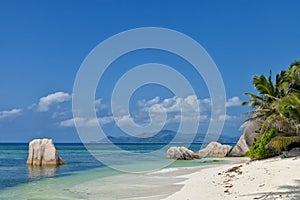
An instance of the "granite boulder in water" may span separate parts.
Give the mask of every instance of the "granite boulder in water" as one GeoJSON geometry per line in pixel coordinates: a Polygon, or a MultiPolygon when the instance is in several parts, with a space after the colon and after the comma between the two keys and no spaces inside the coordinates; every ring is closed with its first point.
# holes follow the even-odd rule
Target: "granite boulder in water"
{"type": "Polygon", "coordinates": [[[167,157],[168,159],[185,160],[189,160],[198,159],[202,158],[200,156],[195,154],[194,152],[190,150],[185,147],[170,147],[167,152],[167,157]]]}
{"type": "Polygon", "coordinates": [[[27,165],[34,166],[56,166],[61,165],[66,163],[60,158],[60,157],[53,143],[53,139],[34,139],[36,140],[32,140],[29,144],[29,150],[27,162],[27,165]]]}

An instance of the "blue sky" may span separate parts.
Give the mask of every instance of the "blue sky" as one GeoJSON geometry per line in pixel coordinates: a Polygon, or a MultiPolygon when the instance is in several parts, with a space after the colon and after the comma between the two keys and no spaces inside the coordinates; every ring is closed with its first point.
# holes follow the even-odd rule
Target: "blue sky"
{"type": "MultiPolygon", "coordinates": [[[[224,82],[227,98],[227,112],[226,121],[223,134],[236,136],[242,133],[238,129],[244,119],[243,114],[249,109],[239,106],[241,101],[247,100],[243,93],[247,91],[254,92],[251,82],[253,75],[266,74],[272,69],[273,73],[277,73],[299,58],[300,29],[299,24],[300,17],[298,9],[300,5],[299,1],[192,1],[187,2],[179,1],[18,1],[8,1],[2,0],[0,4],[0,89],[1,93],[0,102],[0,142],[27,142],[34,138],[50,137],[59,142],[78,142],[79,138],[72,123],[72,90],[76,74],[82,62],[92,49],[102,41],[115,34],[129,29],[143,27],[162,27],[179,31],[191,37],[203,46],[213,59],[218,67],[224,82]]],[[[113,135],[120,133],[111,117],[110,102],[110,93],[117,80],[127,71],[136,65],[151,62],[155,62],[167,64],[177,69],[186,76],[196,91],[196,95],[185,99],[180,99],[167,89],[156,85],[148,85],[137,90],[130,102],[130,111],[134,120],[138,123],[147,123],[148,117],[146,112],[152,105],[163,106],[163,102],[171,102],[172,106],[169,122],[165,128],[176,130],[178,124],[176,120],[179,114],[176,102],[182,103],[191,99],[200,104],[203,110],[199,133],[207,130],[207,118],[209,118],[209,94],[201,76],[197,75],[189,65],[175,56],[164,52],[149,50],[134,53],[120,58],[113,64],[99,83],[95,101],[96,107],[100,122],[105,130],[113,135]]],[[[81,121],[83,126],[91,125],[95,122],[81,121]]],[[[116,119],[126,121],[126,115],[123,119],[116,119]]]]}

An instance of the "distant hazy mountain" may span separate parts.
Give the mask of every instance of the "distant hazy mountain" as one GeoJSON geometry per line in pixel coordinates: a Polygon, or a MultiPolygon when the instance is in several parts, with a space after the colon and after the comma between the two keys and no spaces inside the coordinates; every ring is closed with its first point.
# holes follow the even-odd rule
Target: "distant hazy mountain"
{"type": "MultiPolygon", "coordinates": [[[[168,143],[174,138],[177,133],[173,131],[169,130],[163,130],[151,137],[143,138],[134,137],[130,136],[117,136],[119,137],[112,136],[108,136],[108,138],[103,139],[97,142],[102,143],[108,143],[107,139],[114,143],[168,143]]],[[[222,136],[218,139],[218,142],[223,143],[236,143],[239,138],[240,137],[234,137],[224,136],[220,135],[222,136]]],[[[200,134],[198,133],[195,137],[193,143],[203,143],[204,138],[206,134],[200,134]]],[[[187,143],[187,134],[183,135],[181,135],[177,140],[172,142],[181,143],[187,143]]],[[[212,138],[206,138],[210,141],[214,139],[212,138]]]]}

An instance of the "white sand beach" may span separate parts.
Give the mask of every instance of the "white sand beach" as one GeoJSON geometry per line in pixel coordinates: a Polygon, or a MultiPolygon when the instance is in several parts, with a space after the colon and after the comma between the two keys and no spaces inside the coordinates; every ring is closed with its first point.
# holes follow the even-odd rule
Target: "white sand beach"
{"type": "Polygon", "coordinates": [[[242,164],[226,165],[211,168],[207,168],[183,177],[188,179],[180,184],[184,184],[181,190],[165,199],[166,200],[196,200],[221,199],[227,200],[237,199],[241,200],[258,199],[270,199],[274,200],[276,199],[293,200],[300,199],[300,158],[296,157],[297,158],[288,158],[284,159],[278,158],[273,158],[261,161],[246,162],[242,164]]]}

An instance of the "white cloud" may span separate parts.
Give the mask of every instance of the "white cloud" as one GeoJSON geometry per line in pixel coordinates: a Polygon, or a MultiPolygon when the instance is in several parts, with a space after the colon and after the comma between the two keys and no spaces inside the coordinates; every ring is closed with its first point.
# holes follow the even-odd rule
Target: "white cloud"
{"type": "Polygon", "coordinates": [[[70,118],[72,119],[65,120],[61,122],[60,121],[60,126],[65,127],[71,127],[75,126],[74,118],[70,118]]]}
{"type": "MultiPolygon", "coordinates": [[[[114,119],[111,113],[106,113],[105,116],[100,117],[97,119],[85,119],[79,118],[75,119],[77,125],[80,126],[89,126],[87,127],[95,126],[99,123],[103,125],[116,121],[119,125],[124,126],[131,125],[135,123],[143,126],[148,124],[151,122],[158,125],[165,123],[178,123],[182,120],[186,122],[195,122],[195,120],[199,120],[201,122],[208,122],[210,119],[211,99],[207,98],[201,99],[195,95],[191,95],[186,97],[182,97],[174,96],[170,98],[162,99],[158,97],[148,100],[143,99],[138,101],[138,109],[130,115],[126,112],[124,108],[115,108],[117,115],[114,119]],[[168,113],[166,121],[162,116],[166,113],[168,113]],[[149,121],[151,117],[152,121],[149,121]]],[[[226,103],[226,107],[230,107],[240,105],[241,101],[240,101],[239,97],[231,97],[226,103]]],[[[95,106],[98,111],[107,109],[107,105],[102,103],[102,99],[95,100],[95,106]]],[[[70,119],[61,122],[60,126],[67,127],[74,126],[74,119],[70,119]]],[[[216,120],[234,120],[238,117],[227,115],[220,115],[216,120]]]]}
{"type": "Polygon", "coordinates": [[[160,98],[160,96],[159,98],[158,96],[150,100],[146,101],[145,99],[138,101],[138,105],[141,106],[151,106],[159,102],[160,98]]]}
{"type": "Polygon", "coordinates": [[[114,118],[111,116],[106,116],[98,118],[98,120],[100,124],[100,125],[104,125],[110,123],[114,121],[114,118]]]}
{"type": "Polygon", "coordinates": [[[57,111],[52,114],[52,118],[53,118],[56,119],[54,118],[64,119],[72,114],[71,113],[71,112],[67,110],[62,110],[64,111],[57,111]]]}
{"type": "Polygon", "coordinates": [[[171,98],[163,99],[160,103],[158,102],[159,98],[155,98],[150,100],[145,103],[143,108],[141,109],[144,111],[148,111],[151,109],[152,112],[158,112],[156,113],[167,112],[182,112],[180,111],[187,112],[189,111],[194,112],[198,112],[199,110],[199,101],[195,95],[191,95],[184,98],[179,97],[175,96],[171,98]],[[157,102],[153,104],[152,102],[157,102]]]}
{"type": "Polygon", "coordinates": [[[117,121],[119,125],[124,125],[132,123],[133,121],[132,117],[129,115],[125,115],[115,120],[117,121]]]}
{"type": "Polygon", "coordinates": [[[240,97],[235,97],[237,96],[233,97],[229,99],[228,100],[225,105],[227,107],[240,106],[242,102],[241,101],[239,98],[240,97]]]}
{"type": "Polygon", "coordinates": [[[103,125],[113,122],[113,117],[111,116],[104,116],[106,117],[101,117],[96,119],[92,119],[78,118],[74,118],[70,119],[60,122],[60,126],[65,127],[73,127],[75,126],[75,122],[78,127],[94,127],[98,125],[99,122],[101,126],[102,125],[103,125]]]}
{"type": "Polygon", "coordinates": [[[50,106],[56,104],[65,102],[71,100],[71,95],[67,93],[61,92],[55,92],[57,93],[50,94],[44,97],[40,98],[39,103],[37,109],[38,111],[43,112],[48,111],[50,106]]]}
{"type": "Polygon", "coordinates": [[[95,100],[95,104],[94,102],[96,111],[97,112],[103,111],[108,109],[108,106],[106,104],[102,103],[102,99],[100,99],[102,98],[95,100]]]}
{"type": "Polygon", "coordinates": [[[226,126],[236,126],[241,124],[244,119],[240,116],[234,115],[227,114],[223,115],[219,115],[216,119],[213,120],[219,121],[223,121],[224,119],[226,126]]]}
{"type": "Polygon", "coordinates": [[[0,119],[3,119],[17,116],[21,114],[22,110],[23,109],[11,109],[13,110],[4,111],[0,111],[0,119]]]}
{"type": "Polygon", "coordinates": [[[219,121],[224,120],[230,120],[234,118],[234,117],[226,114],[224,115],[220,115],[218,118],[218,120],[221,120],[219,121]]]}
{"type": "MultiPolygon", "coordinates": [[[[171,98],[161,99],[158,97],[156,97],[147,101],[145,100],[139,102],[140,109],[136,117],[144,120],[142,121],[138,119],[134,121],[138,121],[140,125],[150,123],[150,116],[152,120],[151,122],[155,124],[165,124],[165,118],[163,117],[164,113],[168,114],[166,121],[166,123],[176,123],[181,121],[181,119],[185,121],[192,121],[200,119],[200,120],[204,120],[208,117],[199,115],[199,105],[200,103],[206,106],[211,103],[206,100],[203,102],[194,95],[192,95],[182,98],[183,97],[174,96],[171,98]]],[[[130,124],[133,120],[130,116],[125,116],[127,117],[118,122],[123,125],[126,123],[130,124]]]]}
{"type": "Polygon", "coordinates": [[[184,122],[191,122],[196,119],[197,120],[199,120],[201,122],[208,122],[209,118],[208,115],[192,116],[185,116],[183,119],[181,114],[177,114],[172,117],[173,118],[168,119],[167,123],[178,123],[182,120],[184,122]]]}
{"type": "MultiPolygon", "coordinates": [[[[141,107],[142,112],[148,113],[151,109],[152,114],[160,114],[166,111],[169,115],[166,123],[177,123],[182,120],[187,121],[199,120],[201,122],[208,122],[209,118],[211,106],[211,99],[209,98],[200,99],[195,95],[191,95],[184,98],[179,97],[175,96],[171,98],[161,99],[157,98],[157,97],[148,101],[144,101],[141,107]],[[156,102],[155,104],[151,104],[150,102],[156,102]],[[184,116],[184,118],[181,117],[184,116]]],[[[239,97],[233,97],[228,99],[228,100],[225,104],[226,107],[230,107],[242,105],[239,97]]],[[[236,118],[235,116],[225,115],[220,115],[217,120],[235,120],[236,118]]]]}

